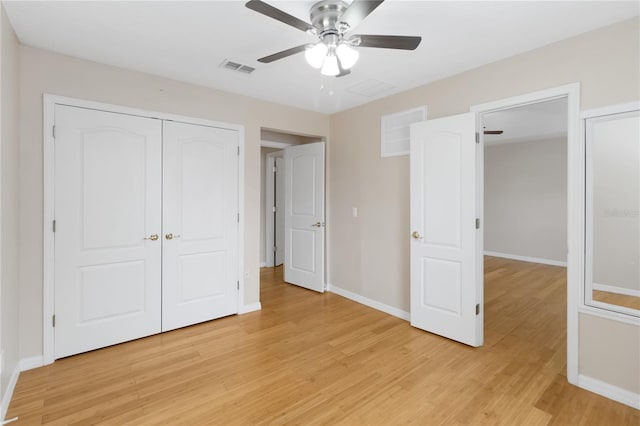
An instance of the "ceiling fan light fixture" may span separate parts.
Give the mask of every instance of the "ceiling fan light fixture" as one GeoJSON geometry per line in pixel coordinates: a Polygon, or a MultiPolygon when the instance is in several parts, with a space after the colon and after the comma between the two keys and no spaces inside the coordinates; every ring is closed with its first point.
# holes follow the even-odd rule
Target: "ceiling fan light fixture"
{"type": "Polygon", "coordinates": [[[321,74],[327,76],[334,76],[339,75],[340,71],[338,63],[338,57],[333,53],[329,53],[324,60],[324,63],[321,70],[321,74]]]}
{"type": "Polygon", "coordinates": [[[336,49],[336,54],[338,58],[343,69],[349,69],[353,67],[357,61],[359,57],[359,52],[351,47],[345,43],[340,43],[336,49]]]}
{"type": "Polygon", "coordinates": [[[319,38],[319,42],[315,44],[303,44],[257,59],[262,63],[270,63],[304,51],[307,62],[314,68],[319,69],[323,75],[342,77],[350,74],[350,70],[355,64],[359,58],[359,52],[353,47],[362,47],[407,50],[415,50],[421,42],[422,36],[412,36],[360,34],[347,36],[355,27],[381,4],[386,0],[321,0],[314,3],[309,12],[310,23],[287,13],[271,5],[264,0],[249,0],[244,4],[247,8],[292,27],[319,38]]]}
{"type": "Polygon", "coordinates": [[[305,57],[310,66],[318,69],[323,67],[323,63],[327,54],[328,50],[328,46],[321,42],[319,42],[310,48],[306,49],[305,53],[305,57]]]}

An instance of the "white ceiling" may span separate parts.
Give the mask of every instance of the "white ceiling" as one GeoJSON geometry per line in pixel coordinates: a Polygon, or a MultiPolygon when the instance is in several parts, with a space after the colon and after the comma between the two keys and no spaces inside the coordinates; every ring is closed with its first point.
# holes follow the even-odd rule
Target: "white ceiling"
{"type": "MultiPolygon", "coordinates": [[[[4,1],[5,9],[20,40],[23,44],[90,60],[324,113],[333,113],[560,40],[638,15],[640,11],[640,2],[586,1],[577,2],[549,1],[536,2],[434,1],[387,0],[359,25],[353,33],[372,34],[419,35],[424,39],[416,51],[360,48],[360,59],[350,75],[341,78],[325,77],[307,65],[302,53],[268,64],[257,63],[257,58],[315,40],[312,36],[245,8],[243,0],[220,1],[60,2],[56,1],[36,2],[4,1]],[[256,71],[251,76],[225,69],[219,66],[226,59],[255,67],[256,71]],[[369,88],[376,86],[387,89],[372,96],[353,93],[349,89],[357,86],[369,88]]],[[[268,1],[273,5],[308,22],[308,11],[314,1],[268,1]]]]}
{"type": "Polygon", "coordinates": [[[504,110],[483,115],[483,124],[486,130],[504,130],[502,135],[485,135],[485,145],[495,145],[505,143],[525,142],[535,140],[540,140],[558,137],[566,137],[568,125],[568,106],[566,97],[554,100],[541,102],[504,110]]]}

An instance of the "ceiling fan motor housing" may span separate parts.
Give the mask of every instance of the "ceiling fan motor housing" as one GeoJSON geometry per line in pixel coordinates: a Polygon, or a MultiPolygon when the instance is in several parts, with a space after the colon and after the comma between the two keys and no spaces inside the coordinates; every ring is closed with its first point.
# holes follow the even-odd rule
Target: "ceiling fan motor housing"
{"type": "Polygon", "coordinates": [[[339,22],[339,19],[348,8],[348,4],[340,0],[323,0],[316,3],[311,7],[310,14],[311,23],[318,30],[318,36],[328,44],[336,45],[344,31],[348,30],[348,26],[344,23],[339,22]]]}

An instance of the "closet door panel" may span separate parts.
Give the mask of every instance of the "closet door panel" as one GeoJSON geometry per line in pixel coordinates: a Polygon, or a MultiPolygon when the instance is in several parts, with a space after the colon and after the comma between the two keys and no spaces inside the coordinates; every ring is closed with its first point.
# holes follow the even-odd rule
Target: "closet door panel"
{"type": "Polygon", "coordinates": [[[238,307],[237,273],[238,257],[238,131],[167,121],[164,126],[163,171],[163,308],[162,330],[165,331],[237,313],[238,307]]]}
{"type": "Polygon", "coordinates": [[[55,143],[55,290],[55,359],[161,332],[161,240],[147,238],[161,232],[161,161],[162,125],[160,120],[59,105],[55,109],[56,138],[55,143]]]}

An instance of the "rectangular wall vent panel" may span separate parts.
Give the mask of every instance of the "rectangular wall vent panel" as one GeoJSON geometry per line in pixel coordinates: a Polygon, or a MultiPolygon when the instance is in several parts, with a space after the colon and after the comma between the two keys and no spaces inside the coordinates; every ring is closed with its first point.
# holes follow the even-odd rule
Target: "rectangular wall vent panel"
{"type": "Polygon", "coordinates": [[[422,106],[417,108],[383,116],[381,120],[381,157],[408,155],[410,150],[409,142],[410,140],[410,125],[419,122],[426,120],[427,110],[427,106],[422,106]]]}

